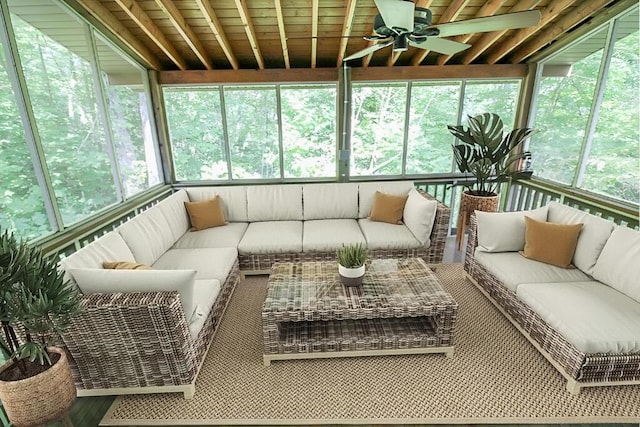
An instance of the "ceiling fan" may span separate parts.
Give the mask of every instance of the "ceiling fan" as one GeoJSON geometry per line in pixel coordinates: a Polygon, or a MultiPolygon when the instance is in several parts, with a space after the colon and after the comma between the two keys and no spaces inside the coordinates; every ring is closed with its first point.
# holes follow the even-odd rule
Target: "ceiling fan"
{"type": "Polygon", "coordinates": [[[447,55],[453,55],[470,47],[470,45],[446,39],[445,37],[467,34],[529,27],[539,24],[541,13],[537,10],[531,10],[432,25],[432,12],[428,9],[415,6],[413,2],[408,0],[374,0],[379,12],[374,19],[374,36],[364,36],[365,39],[376,43],[345,58],[345,61],[360,58],[391,45],[394,52],[406,51],[409,45],[447,55]]]}

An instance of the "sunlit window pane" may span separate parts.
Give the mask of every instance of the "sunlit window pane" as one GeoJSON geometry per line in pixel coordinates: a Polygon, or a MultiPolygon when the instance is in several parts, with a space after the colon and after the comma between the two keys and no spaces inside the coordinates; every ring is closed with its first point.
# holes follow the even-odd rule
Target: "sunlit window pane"
{"type": "Polygon", "coordinates": [[[232,168],[232,178],[240,179],[280,178],[280,169],[276,90],[274,86],[262,86],[260,87],[230,87],[224,89],[225,108],[232,168]]]}
{"type": "Polygon", "coordinates": [[[407,84],[379,84],[353,85],[352,101],[352,136],[351,175],[358,176],[387,175],[400,175],[402,171],[403,144],[406,104],[407,84]]]}
{"type": "Polygon", "coordinates": [[[447,125],[456,125],[458,116],[457,108],[460,94],[460,83],[440,83],[436,84],[413,84],[411,91],[411,104],[406,172],[408,174],[451,173],[452,163],[452,145],[454,141],[453,137],[447,129],[447,125]]]}
{"type": "Polygon", "coordinates": [[[111,162],[107,153],[105,127],[98,110],[96,90],[89,61],[89,44],[86,39],[85,27],[53,3],[41,6],[38,14],[30,14],[32,2],[14,1],[10,7],[11,16],[19,52],[34,113],[53,187],[64,223],[70,224],[118,201],[111,162]],[[47,33],[54,23],[56,28],[65,28],[64,32],[51,31],[51,38],[47,33]]]}
{"type": "Polygon", "coordinates": [[[148,108],[148,99],[145,91],[143,71],[139,67],[132,64],[113,48],[99,37],[96,37],[96,48],[101,75],[106,92],[108,103],[111,129],[121,180],[123,184],[125,196],[131,196],[159,183],[160,177],[157,154],[151,128],[153,119],[148,108]]]}
{"type": "Polygon", "coordinates": [[[467,120],[467,116],[474,116],[485,113],[497,113],[503,121],[506,130],[511,130],[514,125],[520,87],[520,82],[516,80],[507,80],[505,81],[468,81],[465,88],[465,93],[462,120],[464,125],[467,120]]]}
{"type": "MultiPolygon", "coordinates": [[[[639,184],[640,186],[639,117],[640,106],[639,99],[640,87],[639,82],[640,76],[638,71],[640,67],[639,58],[640,46],[637,30],[615,43],[598,120],[588,159],[582,188],[606,195],[638,203],[640,199],[639,184]]],[[[622,23],[638,24],[637,14],[633,14],[630,19],[621,20],[622,23]]],[[[629,26],[620,25],[621,30],[629,26]]]]}
{"type": "Polygon", "coordinates": [[[47,217],[41,190],[36,179],[31,157],[27,148],[23,127],[17,107],[15,97],[9,80],[3,47],[0,40],[0,227],[4,230],[9,229],[14,231],[18,235],[25,238],[37,237],[52,230],[47,217]]]}
{"type": "Polygon", "coordinates": [[[281,91],[282,131],[284,162],[284,177],[306,178],[317,177],[336,177],[336,86],[304,87],[292,87],[282,86],[281,91]]]}
{"type": "Polygon", "coordinates": [[[177,180],[211,180],[228,178],[228,170],[225,151],[220,95],[218,88],[208,88],[206,89],[165,89],[164,96],[175,171],[177,180]]]}

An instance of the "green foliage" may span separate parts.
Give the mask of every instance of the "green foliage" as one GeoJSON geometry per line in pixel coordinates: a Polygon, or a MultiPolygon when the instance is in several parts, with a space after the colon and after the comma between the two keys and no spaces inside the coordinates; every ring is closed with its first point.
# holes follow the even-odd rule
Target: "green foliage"
{"type": "Polygon", "coordinates": [[[500,183],[530,178],[533,171],[521,170],[519,164],[531,154],[527,152],[520,152],[519,149],[526,139],[532,134],[533,130],[528,128],[514,129],[505,136],[503,132],[503,122],[497,114],[491,113],[485,113],[474,117],[468,116],[468,129],[461,125],[447,126],[450,132],[460,140],[461,144],[453,145],[454,158],[460,172],[472,174],[477,180],[473,183],[464,185],[475,195],[490,195],[496,192],[500,183]]]}
{"type": "Polygon", "coordinates": [[[50,338],[62,333],[68,327],[71,317],[80,311],[79,295],[77,289],[64,279],[64,272],[58,269],[55,257],[45,257],[39,249],[29,245],[23,240],[19,240],[6,229],[0,236],[0,320],[3,327],[4,337],[0,339],[0,346],[5,356],[16,360],[27,359],[33,362],[37,360],[41,364],[50,363],[46,350],[50,338]],[[24,329],[24,334],[22,338],[16,333],[16,329],[24,329]]]}
{"type": "Polygon", "coordinates": [[[360,244],[356,244],[342,245],[337,251],[337,257],[338,263],[344,267],[349,268],[355,268],[363,266],[368,258],[369,252],[367,247],[363,244],[359,243],[360,244]]]}

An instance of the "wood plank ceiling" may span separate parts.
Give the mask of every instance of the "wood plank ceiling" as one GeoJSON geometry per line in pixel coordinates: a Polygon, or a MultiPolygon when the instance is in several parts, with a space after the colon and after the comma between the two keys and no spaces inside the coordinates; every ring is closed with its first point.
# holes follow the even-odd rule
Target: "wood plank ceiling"
{"type": "MultiPolygon", "coordinates": [[[[372,45],[361,37],[372,34],[372,24],[377,11],[374,0],[71,0],[82,7],[116,35],[127,46],[143,58],[149,67],[163,70],[330,68],[341,67],[344,57],[372,45]]],[[[433,14],[433,23],[442,23],[533,9],[541,11],[541,22],[537,27],[457,36],[451,39],[470,44],[470,48],[451,57],[411,47],[406,52],[393,53],[390,47],[348,63],[353,67],[409,66],[488,64],[522,64],[531,56],[602,14],[617,3],[617,7],[636,2],[626,0],[415,0],[416,6],[429,8],[433,14]]]]}

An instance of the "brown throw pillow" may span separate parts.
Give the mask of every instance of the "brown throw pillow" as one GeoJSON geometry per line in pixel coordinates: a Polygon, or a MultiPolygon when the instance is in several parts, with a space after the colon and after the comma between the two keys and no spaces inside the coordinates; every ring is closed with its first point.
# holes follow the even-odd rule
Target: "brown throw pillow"
{"type": "Polygon", "coordinates": [[[220,197],[216,195],[213,199],[197,202],[184,202],[189,216],[191,225],[195,230],[200,230],[213,227],[221,226],[226,224],[220,201],[220,197]]]}
{"type": "Polygon", "coordinates": [[[401,220],[403,216],[404,208],[408,195],[394,195],[383,193],[379,191],[376,191],[374,198],[373,204],[369,219],[373,221],[385,222],[393,224],[401,224],[401,220]]]}
{"type": "Polygon", "coordinates": [[[149,270],[153,269],[148,265],[139,263],[124,261],[116,261],[112,262],[103,262],[103,269],[118,269],[139,270],[149,270]]]}
{"type": "Polygon", "coordinates": [[[534,220],[532,218],[525,216],[525,223],[526,227],[525,238],[525,244],[523,254],[525,257],[549,264],[564,268],[571,268],[571,263],[577,243],[578,236],[583,226],[583,223],[571,224],[560,224],[534,220]]]}

